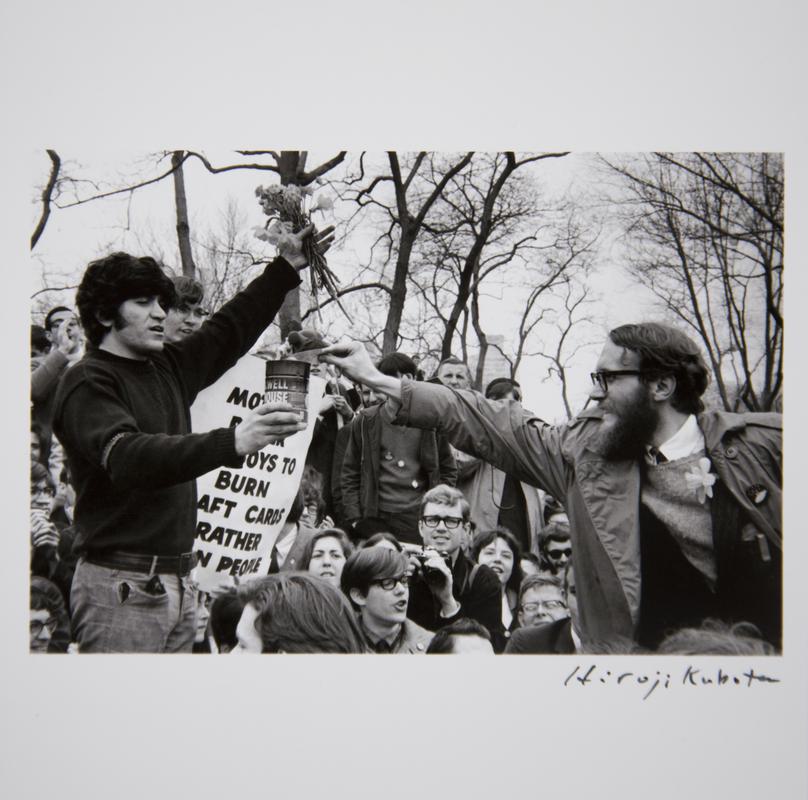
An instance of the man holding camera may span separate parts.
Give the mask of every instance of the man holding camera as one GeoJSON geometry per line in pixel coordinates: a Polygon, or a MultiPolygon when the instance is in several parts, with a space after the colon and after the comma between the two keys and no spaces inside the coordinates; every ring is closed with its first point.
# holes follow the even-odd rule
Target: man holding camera
{"type": "Polygon", "coordinates": [[[424,546],[420,553],[409,551],[414,572],[411,579],[410,599],[408,615],[415,623],[430,630],[437,630],[462,617],[474,619],[493,633],[500,627],[501,599],[499,580],[494,572],[485,566],[474,564],[464,553],[462,547],[468,535],[470,523],[470,506],[461,492],[447,485],[438,485],[424,494],[421,503],[419,530],[424,546]]]}

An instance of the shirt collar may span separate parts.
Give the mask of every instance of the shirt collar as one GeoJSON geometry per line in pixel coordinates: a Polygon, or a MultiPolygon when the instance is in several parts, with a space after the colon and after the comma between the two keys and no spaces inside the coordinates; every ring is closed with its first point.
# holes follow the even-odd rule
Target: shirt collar
{"type": "Polygon", "coordinates": [[[663,454],[668,461],[672,461],[690,456],[704,450],[705,446],[704,436],[699,427],[696,415],[690,414],[677,432],[665,442],[656,449],[663,454]]]}
{"type": "Polygon", "coordinates": [[[400,626],[398,632],[394,633],[387,637],[379,639],[367,629],[362,620],[361,615],[358,616],[360,627],[367,641],[373,650],[377,651],[390,652],[394,651],[400,642],[404,635],[404,623],[400,626]]]}

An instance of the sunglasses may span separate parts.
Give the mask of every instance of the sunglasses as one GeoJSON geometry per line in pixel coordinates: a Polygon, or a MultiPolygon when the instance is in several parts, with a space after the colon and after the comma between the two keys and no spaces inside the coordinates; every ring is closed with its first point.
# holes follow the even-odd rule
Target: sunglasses
{"type": "Polygon", "coordinates": [[[58,623],[57,619],[52,617],[46,621],[34,620],[30,621],[30,634],[35,637],[40,635],[45,627],[51,634],[56,630],[58,623]]]}
{"type": "Polygon", "coordinates": [[[571,548],[565,548],[563,549],[549,549],[547,552],[548,556],[554,559],[558,559],[562,556],[565,556],[569,558],[572,552],[571,548]]]}

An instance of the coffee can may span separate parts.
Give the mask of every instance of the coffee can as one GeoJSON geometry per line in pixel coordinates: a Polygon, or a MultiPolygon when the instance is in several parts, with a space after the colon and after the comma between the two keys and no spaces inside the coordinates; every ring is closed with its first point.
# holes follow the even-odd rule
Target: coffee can
{"type": "Polygon", "coordinates": [[[308,422],[308,410],[307,405],[310,365],[302,361],[294,360],[275,360],[266,362],[266,390],[264,398],[264,403],[282,403],[290,405],[297,411],[302,412],[304,422],[308,422]]]}

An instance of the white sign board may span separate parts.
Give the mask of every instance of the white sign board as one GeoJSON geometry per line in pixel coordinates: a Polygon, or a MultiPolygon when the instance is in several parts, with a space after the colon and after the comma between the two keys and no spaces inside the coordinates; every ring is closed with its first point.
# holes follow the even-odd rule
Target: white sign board
{"type": "MultiPolygon", "coordinates": [[[[203,590],[210,591],[246,578],[267,574],[272,547],[283,526],[298,489],[317,416],[317,410],[325,389],[325,381],[312,373],[309,382],[307,428],[277,444],[270,444],[258,453],[247,456],[241,468],[221,467],[197,478],[197,522],[194,549],[200,559],[192,575],[203,590]]],[[[199,394],[191,408],[192,431],[199,432],[235,425],[252,409],[262,403],[265,390],[266,361],[248,354],[215,383],[199,394]]]]}

